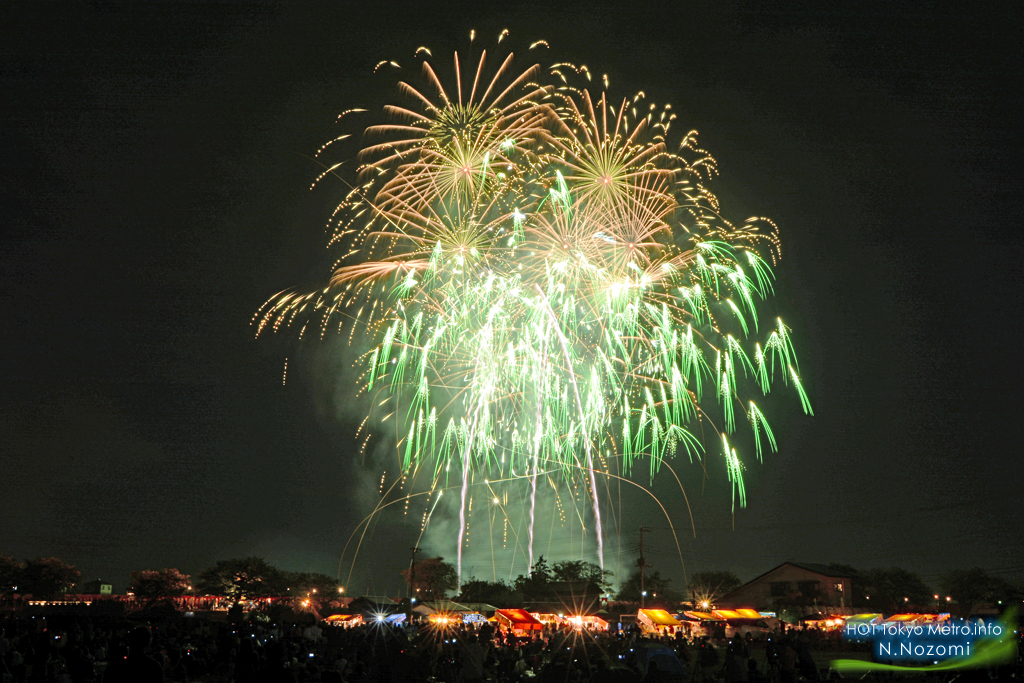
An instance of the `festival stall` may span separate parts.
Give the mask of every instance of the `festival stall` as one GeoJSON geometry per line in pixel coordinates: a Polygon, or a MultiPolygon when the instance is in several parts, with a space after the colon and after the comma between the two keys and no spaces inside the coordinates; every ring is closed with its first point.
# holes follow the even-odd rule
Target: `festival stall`
{"type": "Polygon", "coordinates": [[[881,623],[883,620],[883,615],[875,613],[866,613],[864,614],[853,615],[845,618],[845,623],[854,625],[859,624],[873,625],[881,623]]]}
{"type": "Polygon", "coordinates": [[[609,626],[608,622],[599,616],[593,615],[574,615],[566,618],[577,630],[584,629],[590,631],[607,631],[609,626]]]}
{"type": "Polygon", "coordinates": [[[823,614],[819,614],[811,615],[801,618],[800,622],[806,628],[812,628],[824,631],[831,631],[839,629],[843,627],[845,623],[845,617],[839,615],[823,614]]]}
{"type": "Polygon", "coordinates": [[[951,618],[949,613],[934,614],[924,613],[903,613],[901,614],[896,614],[884,619],[884,623],[905,624],[922,625],[947,621],[951,618]]]}
{"type": "Polygon", "coordinates": [[[868,638],[873,632],[873,626],[883,623],[883,615],[875,613],[866,613],[850,616],[845,618],[845,623],[843,627],[843,637],[851,641],[859,642],[868,638]]]}
{"type": "Polygon", "coordinates": [[[365,622],[361,614],[336,614],[327,617],[324,621],[331,626],[335,626],[349,628],[361,625],[365,622]]]}
{"type": "MultiPolygon", "coordinates": [[[[724,621],[725,638],[742,637],[752,637],[756,639],[766,638],[771,630],[771,626],[757,610],[745,608],[737,609],[715,609],[710,613],[713,620],[724,621]]],[[[710,620],[711,632],[722,625],[710,620]]]]}
{"type": "Polygon", "coordinates": [[[733,610],[717,609],[712,611],[711,615],[715,618],[727,620],[738,619],[759,619],[764,618],[762,614],[756,610],[748,608],[741,608],[733,610]]]}
{"type": "Polygon", "coordinates": [[[430,624],[436,626],[444,625],[448,626],[464,624],[478,626],[487,622],[486,617],[480,613],[479,607],[491,607],[482,603],[476,603],[472,606],[449,601],[438,601],[440,602],[422,603],[413,608],[414,613],[425,616],[430,624]]]}
{"type": "Polygon", "coordinates": [[[551,627],[556,628],[560,626],[564,619],[564,615],[561,615],[549,612],[530,612],[529,614],[543,625],[546,627],[551,627]]]}
{"type": "Polygon", "coordinates": [[[429,624],[436,627],[445,627],[450,628],[460,626],[464,624],[469,625],[482,625],[488,621],[484,616],[477,613],[465,613],[439,612],[427,615],[429,624]]]}
{"type": "Polygon", "coordinates": [[[671,635],[675,633],[676,629],[682,626],[681,622],[673,617],[670,613],[662,609],[639,609],[637,616],[637,621],[645,633],[654,633],[660,635],[671,635]]]}
{"type": "Polygon", "coordinates": [[[500,609],[495,611],[495,619],[497,623],[502,630],[510,631],[515,635],[521,637],[530,635],[534,632],[543,631],[543,624],[524,609],[500,609]]]}
{"type": "Polygon", "coordinates": [[[569,627],[577,630],[600,631],[608,631],[608,622],[599,616],[593,615],[580,615],[531,612],[530,614],[544,625],[558,628],[569,627]]]}
{"type": "Polygon", "coordinates": [[[686,611],[676,616],[685,630],[688,637],[714,636],[715,632],[720,629],[724,631],[727,625],[726,621],[717,617],[712,613],[695,611],[686,611]]]}

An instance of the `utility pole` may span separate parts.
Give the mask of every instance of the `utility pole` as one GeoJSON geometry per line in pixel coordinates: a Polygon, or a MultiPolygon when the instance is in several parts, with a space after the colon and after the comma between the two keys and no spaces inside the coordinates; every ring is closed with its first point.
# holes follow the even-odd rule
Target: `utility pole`
{"type": "Polygon", "coordinates": [[[640,577],[641,609],[644,609],[645,605],[645,568],[652,565],[647,564],[644,555],[644,533],[651,531],[651,529],[642,525],[639,529],[640,533],[640,556],[637,561],[637,565],[640,569],[640,577]]]}
{"type": "Polygon", "coordinates": [[[410,565],[409,588],[410,599],[409,600],[406,617],[406,623],[410,625],[412,618],[412,612],[415,590],[415,561],[416,553],[420,551],[417,545],[416,547],[411,548],[412,554],[410,565]]]}

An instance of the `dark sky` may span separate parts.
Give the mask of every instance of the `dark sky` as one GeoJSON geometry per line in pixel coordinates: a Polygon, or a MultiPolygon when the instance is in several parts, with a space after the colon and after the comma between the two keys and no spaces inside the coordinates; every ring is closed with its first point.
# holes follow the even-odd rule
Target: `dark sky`
{"type": "MultiPolygon", "coordinates": [[[[371,74],[379,59],[411,63],[414,48],[427,44],[443,66],[476,28],[479,46],[491,47],[502,27],[525,65],[527,45],[542,37],[553,46],[540,62],[573,61],[608,75],[620,96],[642,88],[654,102],[672,102],[682,128],[696,128],[722,171],[716,187],[729,217],[771,216],[782,228],[777,308],[793,328],[816,417],[802,417],[795,399],[774,406],[780,452],[748,472],[749,507],[732,518],[724,471],[714,470],[703,488],[697,468],[678,463],[695,511],[696,535],[682,538],[686,569],[730,569],[746,580],[787,559],[910,568],[932,582],[947,570],[978,565],[1011,580],[1024,578],[1021,490],[1022,180],[1020,8],[1007,3],[1001,16],[972,13],[973,4],[924,9],[917,2],[851,3],[724,2],[655,4],[454,4],[230,2],[7,2],[0,14],[0,533],[0,554],[58,556],[123,590],[131,570],[172,566],[195,573],[224,558],[259,555],[284,568],[336,573],[342,547],[375,495],[380,466],[359,466],[351,415],[339,417],[328,399],[340,380],[323,377],[325,349],[284,338],[254,340],[249,319],[266,298],[284,287],[321,282],[330,263],[323,226],[345,187],[329,181],[308,189],[321,168],[309,157],[337,132],[338,112],[395,97],[395,74],[371,74]],[[284,357],[291,358],[287,387],[281,385],[284,357]]],[[[418,528],[393,519],[379,525],[356,565],[353,590],[394,591],[418,528]]],[[[664,517],[638,502],[622,522],[629,529],[648,524],[655,567],[683,582],[664,517]]],[[[663,478],[655,485],[681,528],[689,519],[663,478]]]]}

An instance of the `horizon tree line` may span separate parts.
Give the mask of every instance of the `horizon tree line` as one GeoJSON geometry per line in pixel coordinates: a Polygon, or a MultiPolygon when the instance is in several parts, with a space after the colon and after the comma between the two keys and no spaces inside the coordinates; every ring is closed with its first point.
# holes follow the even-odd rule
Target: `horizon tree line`
{"type": "MultiPolygon", "coordinates": [[[[223,559],[193,577],[175,568],[137,570],[130,573],[129,591],[141,600],[150,601],[187,595],[223,597],[235,601],[273,597],[288,597],[320,605],[342,597],[344,589],[335,577],[315,572],[297,572],[279,569],[260,557],[223,559]]],[[[634,569],[612,596],[614,574],[588,561],[568,560],[550,563],[541,555],[527,575],[519,575],[514,581],[488,581],[471,577],[454,596],[458,581],[454,566],[438,556],[421,560],[399,573],[408,588],[421,601],[450,598],[466,602],[487,602],[498,607],[513,606],[525,596],[542,592],[555,582],[580,581],[591,583],[600,593],[620,602],[640,602],[640,568],[634,569]]],[[[850,565],[831,563],[828,568],[851,579],[851,608],[891,614],[912,607],[946,609],[956,605],[963,611],[979,604],[1007,602],[1024,599],[1024,589],[979,567],[949,571],[941,577],[935,590],[913,572],[897,567],[860,570],[850,565]]],[[[81,571],[57,557],[38,557],[19,562],[11,556],[0,555],[0,598],[26,594],[41,599],[56,599],[91,585],[98,591],[98,580],[81,585],[81,571]]],[[[687,600],[710,605],[743,583],[732,571],[708,570],[691,573],[685,589],[677,589],[655,569],[644,574],[647,606],[675,606],[687,600]]],[[[808,606],[783,599],[776,606],[780,609],[808,606]]]]}

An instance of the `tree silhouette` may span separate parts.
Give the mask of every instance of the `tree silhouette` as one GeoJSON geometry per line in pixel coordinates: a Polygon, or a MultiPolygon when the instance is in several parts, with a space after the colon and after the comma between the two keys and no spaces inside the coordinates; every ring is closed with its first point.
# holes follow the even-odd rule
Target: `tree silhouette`
{"type": "Polygon", "coordinates": [[[191,577],[182,573],[177,568],[167,568],[158,570],[143,570],[132,572],[130,576],[131,580],[130,590],[137,596],[146,600],[154,600],[159,598],[179,596],[185,594],[191,583],[191,577]]]}
{"type": "Polygon", "coordinates": [[[227,597],[237,601],[244,599],[260,598],[281,595],[286,587],[282,585],[282,575],[280,571],[261,558],[251,557],[242,559],[221,560],[213,567],[202,572],[199,576],[201,591],[207,594],[227,597]]]}
{"type": "Polygon", "coordinates": [[[81,572],[70,565],[55,557],[45,558],[41,557],[26,561],[20,577],[19,592],[41,599],[52,599],[63,595],[80,580],[81,572]]]}
{"type": "Polygon", "coordinates": [[[699,571],[690,575],[687,588],[691,598],[697,602],[707,602],[714,605],[715,600],[741,585],[740,579],[730,571],[699,571]]]}
{"type": "Polygon", "coordinates": [[[945,575],[939,583],[943,593],[940,597],[940,604],[945,608],[944,596],[949,596],[958,603],[959,611],[965,615],[972,613],[979,604],[1015,601],[1021,599],[1021,592],[1002,578],[992,576],[980,567],[969,569],[954,570],[945,575]]]}
{"type": "MultiPolygon", "coordinates": [[[[671,580],[662,578],[659,571],[647,571],[644,577],[644,590],[648,593],[644,601],[648,607],[663,605],[667,606],[681,601],[681,595],[671,587],[671,580]]],[[[619,592],[616,596],[616,600],[622,601],[641,602],[641,578],[640,571],[638,567],[621,586],[619,592]]]]}
{"type": "Polygon", "coordinates": [[[6,595],[14,592],[15,587],[17,587],[21,579],[23,568],[22,564],[16,561],[13,557],[0,555],[0,596],[6,595]]]}
{"type": "Polygon", "coordinates": [[[554,580],[561,581],[586,581],[594,584],[602,594],[610,591],[613,574],[610,570],[603,570],[595,563],[579,560],[557,562],[553,565],[552,573],[554,580]]]}
{"type": "Polygon", "coordinates": [[[458,583],[458,577],[456,569],[451,563],[444,562],[442,557],[438,556],[416,562],[411,569],[402,570],[400,574],[411,589],[414,596],[421,600],[433,600],[444,597],[447,592],[457,587],[458,583]]]}
{"type": "Polygon", "coordinates": [[[543,555],[540,555],[531,568],[529,576],[519,575],[514,583],[514,589],[530,595],[544,590],[554,577],[552,571],[543,555]]]}

